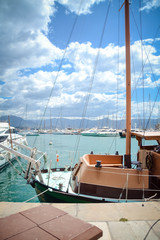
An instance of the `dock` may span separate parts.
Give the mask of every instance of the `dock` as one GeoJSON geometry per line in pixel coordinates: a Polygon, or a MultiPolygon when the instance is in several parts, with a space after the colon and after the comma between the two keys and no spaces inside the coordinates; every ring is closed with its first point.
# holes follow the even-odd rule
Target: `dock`
{"type": "Polygon", "coordinates": [[[103,240],[118,240],[116,239],[127,240],[125,239],[132,240],[139,239],[156,240],[160,239],[160,202],[156,201],[157,202],[148,202],[118,203],[110,203],[88,204],[62,204],[55,203],[51,204],[47,203],[30,203],[4,202],[0,202],[0,218],[4,218],[8,216],[40,206],[51,206],[64,212],[70,216],[77,218],[88,223],[97,227],[103,231],[103,236],[98,239],[103,240]]]}

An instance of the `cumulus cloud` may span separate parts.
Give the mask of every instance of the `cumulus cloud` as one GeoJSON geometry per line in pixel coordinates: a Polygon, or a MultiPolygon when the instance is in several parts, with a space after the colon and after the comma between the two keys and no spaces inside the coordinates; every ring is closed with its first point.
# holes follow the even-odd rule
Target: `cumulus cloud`
{"type": "Polygon", "coordinates": [[[106,1],[104,0],[76,0],[77,1],[69,0],[55,0],[66,7],[70,12],[73,12],[79,15],[82,14],[87,14],[91,13],[91,8],[95,3],[98,4],[101,2],[106,1]]]}
{"type": "MultiPolygon", "coordinates": [[[[109,44],[99,49],[94,47],[90,41],[83,43],[75,42],[71,42],[68,46],[64,55],[64,51],[51,43],[47,37],[48,29],[48,24],[50,21],[50,17],[54,15],[56,11],[55,3],[58,2],[64,6],[72,13],[81,14],[86,14],[91,13],[91,7],[95,4],[102,2],[103,0],[78,1],[64,0],[25,0],[21,1],[15,0],[0,0],[0,30],[1,34],[0,41],[0,73],[1,81],[0,88],[1,96],[0,100],[1,108],[1,115],[8,114],[18,115],[22,117],[27,104],[28,108],[28,118],[32,118],[42,115],[47,102],[49,108],[54,108],[57,114],[62,107],[66,109],[65,116],[81,116],[89,90],[90,100],[87,113],[91,116],[104,115],[104,109],[110,109],[113,113],[117,107],[117,89],[119,106],[118,114],[121,115],[125,108],[125,47],[113,44],[109,44]],[[64,60],[61,68],[58,73],[57,70],[62,58],[64,56],[64,60]],[[95,66],[96,58],[99,51],[98,64],[95,66]],[[117,66],[118,56],[119,51],[119,69],[117,66]],[[81,9],[79,12],[80,1],[81,3],[81,9]],[[93,74],[96,66],[95,76],[93,74]]],[[[143,86],[148,89],[155,89],[160,83],[159,77],[160,73],[159,67],[160,63],[160,58],[156,48],[152,45],[153,39],[147,39],[143,41],[144,54],[144,85],[142,82],[142,77],[141,50],[140,41],[133,42],[131,48],[133,64],[132,67],[132,86],[140,89],[143,86]],[[150,63],[154,67],[155,81],[152,80],[152,71],[150,68],[150,63]]],[[[159,44],[160,39],[156,39],[159,44]]]]}
{"type": "Polygon", "coordinates": [[[31,1],[33,0],[25,0],[21,1],[15,0],[12,1],[8,0],[2,0],[0,3],[0,30],[1,34],[0,43],[0,76],[5,78],[9,73],[7,72],[16,72],[16,71],[28,68],[36,68],[50,64],[54,64],[54,60],[61,55],[62,51],[51,43],[45,35],[48,31],[48,24],[50,20],[50,16],[54,14],[55,11],[53,1],[39,0],[31,1]]]}
{"type": "Polygon", "coordinates": [[[146,10],[147,11],[151,11],[149,10],[155,9],[159,7],[160,7],[160,0],[143,0],[143,4],[144,6],[139,10],[143,11],[146,10]]]}
{"type": "MultiPolygon", "coordinates": [[[[9,103],[18,106],[23,102],[27,103],[30,108],[34,109],[34,113],[39,109],[43,110],[49,97],[52,88],[54,87],[49,103],[49,107],[57,109],[61,107],[74,109],[74,114],[80,115],[82,114],[83,109],[91,82],[93,69],[97,51],[90,43],[82,44],[76,42],[69,45],[66,53],[65,60],[68,64],[67,67],[72,66],[72,72],[69,73],[65,71],[65,67],[60,72],[54,71],[49,72],[40,70],[35,73],[24,76],[18,75],[13,76],[8,83],[0,86],[4,96],[8,97],[8,92],[12,100],[8,100],[2,105],[8,108],[9,103]],[[55,79],[57,76],[58,72],[58,77],[55,86],[54,85],[55,79]],[[17,102],[16,98],[21,99],[21,101],[17,102]]],[[[120,110],[125,104],[125,79],[124,46],[118,48],[121,53],[120,64],[124,65],[118,74],[117,69],[117,46],[110,44],[107,47],[99,49],[101,53],[94,78],[93,85],[90,94],[90,98],[89,111],[92,116],[95,111],[101,115],[103,108],[109,108],[112,104],[112,111],[115,111],[117,102],[117,89],[118,91],[119,106],[120,110]]],[[[146,63],[146,67],[144,69],[144,84],[142,83],[141,72],[141,53],[139,43],[137,41],[130,47],[133,55],[133,59],[136,59],[136,64],[134,64],[134,72],[132,72],[134,81],[137,82],[136,87],[139,88],[145,87],[146,88],[154,88],[159,84],[159,80],[153,82],[151,78],[152,71],[149,68],[149,63],[146,63]]],[[[149,59],[157,70],[159,67],[159,56],[156,55],[156,50],[146,41],[148,49],[145,51],[149,51],[149,59]]],[[[73,112],[68,111],[67,114],[73,114],[73,112]]],[[[135,85],[132,81],[133,89],[135,85]]],[[[23,108],[20,106],[19,110],[23,108]]]]}
{"type": "Polygon", "coordinates": [[[96,3],[97,4],[103,0],[80,1],[62,0],[57,1],[53,0],[25,0],[21,1],[15,0],[12,1],[8,0],[0,0],[0,30],[1,34],[0,43],[0,76],[5,80],[9,73],[28,68],[39,68],[46,65],[50,64],[55,65],[55,59],[59,59],[62,55],[62,51],[50,42],[47,37],[48,29],[48,25],[50,21],[50,17],[54,15],[56,11],[55,2],[58,2],[63,5],[67,7],[67,9],[78,14],[78,9],[81,1],[81,10],[79,14],[86,13],[90,12],[90,7],[96,3]]]}

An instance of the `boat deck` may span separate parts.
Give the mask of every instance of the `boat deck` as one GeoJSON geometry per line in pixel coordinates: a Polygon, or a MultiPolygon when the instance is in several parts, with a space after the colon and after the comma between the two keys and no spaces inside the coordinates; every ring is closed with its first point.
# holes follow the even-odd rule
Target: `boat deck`
{"type": "MultiPolygon", "coordinates": [[[[71,173],[71,171],[57,171],[55,172],[51,172],[50,174],[48,173],[42,173],[43,180],[45,185],[49,185],[49,186],[58,190],[62,190],[62,191],[66,192],[68,187],[69,182],[71,173]]],[[[38,180],[38,176],[36,176],[37,181],[38,180]]]]}

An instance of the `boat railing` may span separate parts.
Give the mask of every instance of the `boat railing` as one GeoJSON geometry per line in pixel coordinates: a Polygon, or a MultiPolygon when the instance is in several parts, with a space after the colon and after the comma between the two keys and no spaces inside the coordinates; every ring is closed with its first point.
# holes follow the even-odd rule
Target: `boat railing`
{"type": "MultiPolygon", "coordinates": [[[[31,153],[30,157],[12,148],[12,147],[13,146],[9,147],[4,144],[0,144],[0,148],[3,149],[9,153],[15,155],[13,156],[19,157],[27,161],[28,161],[27,169],[26,170],[24,176],[27,180],[27,181],[31,181],[30,180],[33,174],[33,171],[35,171],[35,174],[38,175],[40,182],[44,183],[43,182],[43,180],[40,169],[40,163],[41,155],[37,160],[37,153],[42,155],[42,156],[46,158],[46,153],[39,151],[35,148],[31,148],[25,145],[19,143],[15,141],[12,141],[13,144],[20,146],[20,147],[25,149],[30,150],[31,153]]],[[[8,161],[10,162],[9,158],[8,161]]]]}

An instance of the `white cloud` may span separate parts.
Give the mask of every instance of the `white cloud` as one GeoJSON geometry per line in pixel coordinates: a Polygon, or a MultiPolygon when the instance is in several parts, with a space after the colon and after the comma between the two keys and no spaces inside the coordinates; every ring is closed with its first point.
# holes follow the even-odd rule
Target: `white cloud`
{"type": "Polygon", "coordinates": [[[134,109],[133,114],[134,118],[137,118],[138,119],[142,117],[144,113],[145,119],[149,119],[151,114],[152,118],[158,118],[159,116],[159,112],[160,104],[158,101],[155,105],[153,101],[144,101],[144,103],[142,102],[136,103],[138,102],[132,101],[132,109],[134,109]],[[142,107],[146,106],[145,107],[145,108],[142,107]],[[143,111],[144,108],[144,112],[143,111]]]}
{"type": "MultiPolygon", "coordinates": [[[[55,0],[25,0],[21,1],[17,0],[12,1],[8,0],[0,0],[0,30],[1,34],[0,43],[0,75],[4,81],[8,75],[8,74],[16,72],[16,71],[28,68],[39,68],[46,65],[50,64],[55,65],[55,59],[60,59],[63,52],[58,48],[51,43],[46,36],[46,34],[48,31],[48,24],[50,21],[50,16],[53,16],[56,11],[55,4],[55,0]]],[[[62,0],[58,3],[65,5],[72,12],[77,13],[80,1],[72,1],[62,0]]],[[[89,1],[82,1],[82,8],[80,13],[87,13],[93,4],[101,2],[103,0],[93,0],[89,1]]]]}
{"type": "Polygon", "coordinates": [[[144,6],[140,9],[141,11],[146,10],[147,11],[158,8],[159,6],[160,8],[160,0],[143,0],[143,4],[144,6]]]}
{"type": "Polygon", "coordinates": [[[66,64],[62,65],[62,68],[67,69],[72,67],[71,64],[66,64]]]}
{"type": "MultiPolygon", "coordinates": [[[[20,114],[25,108],[24,103],[27,104],[31,114],[37,112],[43,112],[49,98],[52,88],[53,92],[49,102],[49,107],[57,109],[62,107],[69,110],[64,113],[67,115],[81,116],[85,104],[86,98],[92,78],[92,75],[97,49],[92,47],[91,43],[81,44],[77,42],[69,44],[65,60],[67,63],[67,67],[72,66],[73,71],[69,72],[64,68],[58,73],[58,77],[54,89],[53,88],[57,75],[56,71],[47,72],[41,70],[33,74],[24,76],[15,74],[15,75],[8,76],[8,80],[6,84],[1,85],[1,91],[3,92],[3,96],[8,96],[8,92],[12,100],[6,100],[3,104],[4,108],[8,108],[11,109],[14,105],[18,108],[20,114]]],[[[120,62],[121,67],[117,78],[117,46],[111,45],[111,44],[100,50],[100,54],[99,63],[94,77],[93,84],[90,94],[90,99],[87,112],[90,116],[101,115],[105,108],[113,112],[117,109],[117,85],[118,87],[118,104],[119,114],[123,112],[125,108],[125,79],[124,46],[119,48],[119,52],[121,53],[120,62]]],[[[139,42],[136,42],[131,46],[133,57],[136,61],[134,65],[134,72],[132,72],[133,79],[137,82],[136,87],[140,89],[143,86],[140,75],[141,71],[141,61],[140,63],[141,54],[139,42]]],[[[155,89],[158,85],[160,80],[158,78],[154,83],[152,77],[152,72],[147,62],[145,69],[144,87],[155,89]]],[[[157,56],[155,48],[148,43],[145,47],[147,47],[146,51],[149,51],[149,58],[155,69],[159,69],[159,56],[157,56]]],[[[133,81],[132,85],[133,89],[135,85],[133,81]]],[[[58,60],[60,57],[58,54],[57,56],[58,60]]]]}
{"type": "MultiPolygon", "coordinates": [[[[113,44],[108,44],[106,47],[99,49],[92,46],[91,42],[82,43],[76,42],[71,42],[67,49],[62,67],[59,73],[55,70],[63,55],[64,51],[53,45],[47,38],[48,24],[50,21],[50,16],[54,14],[55,10],[54,0],[26,0],[20,1],[0,0],[0,29],[1,33],[0,44],[0,71],[1,80],[6,83],[0,86],[0,90],[2,98],[0,97],[1,111],[12,114],[22,116],[27,104],[28,106],[28,118],[32,118],[37,114],[42,115],[52,90],[53,90],[49,103],[49,107],[55,107],[57,112],[59,108],[64,107],[67,109],[64,115],[81,116],[84,107],[87,94],[93,81],[93,85],[90,94],[90,100],[87,113],[92,116],[105,114],[104,109],[115,112],[117,101],[117,85],[118,87],[119,116],[124,110],[125,104],[125,46],[119,47],[113,44]],[[96,57],[99,50],[100,53],[94,77],[93,75],[96,57]],[[119,52],[119,74],[117,64],[118,60],[118,50],[119,52]],[[46,68],[41,69],[39,68],[48,66],[48,73],[46,68]],[[30,68],[36,72],[31,72],[30,68]]],[[[144,43],[144,51],[143,51],[145,67],[144,68],[144,86],[148,89],[155,89],[160,83],[159,74],[160,57],[156,49],[152,44],[153,39],[147,39],[143,41],[144,43]],[[153,83],[151,65],[154,67],[154,72],[156,79],[153,83]]],[[[132,59],[134,62],[134,70],[132,67],[132,75],[138,88],[142,88],[141,75],[141,50],[140,41],[136,41],[131,45],[132,59]]],[[[62,0],[56,1],[64,5],[71,11],[78,14],[78,10],[80,1],[62,0]]],[[[97,0],[87,1],[83,0],[82,5],[81,13],[86,14],[91,12],[91,8],[95,3],[99,3],[104,0],[97,0]]],[[[132,86],[135,86],[132,79],[132,86]]],[[[159,38],[156,42],[160,42],[159,38]]]]}
{"type": "MultiPolygon", "coordinates": [[[[52,0],[25,0],[21,1],[17,0],[9,1],[11,0],[1,0],[0,5],[0,17],[1,21],[0,22],[0,26],[3,26],[3,33],[7,30],[4,28],[6,28],[12,32],[15,32],[15,34],[19,34],[23,29],[26,34],[32,31],[32,33],[37,31],[42,30],[46,32],[48,31],[48,23],[50,20],[50,16],[54,14],[55,10],[54,5],[54,1],[52,0]]],[[[23,39],[23,35],[19,35],[19,38],[23,39]]]]}
{"type": "Polygon", "coordinates": [[[104,0],[76,0],[77,1],[73,0],[56,0],[56,1],[65,6],[66,6],[69,11],[72,12],[76,13],[78,15],[83,14],[87,14],[91,13],[91,8],[95,3],[98,4],[101,2],[106,1],[104,0]]]}
{"type": "Polygon", "coordinates": [[[37,68],[51,63],[53,64],[55,59],[59,56],[61,56],[62,51],[56,47],[52,45],[48,39],[45,34],[48,30],[48,24],[50,20],[50,16],[54,14],[55,10],[54,8],[53,1],[49,0],[26,0],[20,1],[16,0],[12,1],[8,0],[0,0],[0,30],[1,34],[0,43],[0,75],[2,76],[6,73],[7,76],[9,71],[16,72],[16,71],[28,68],[37,68]]]}

